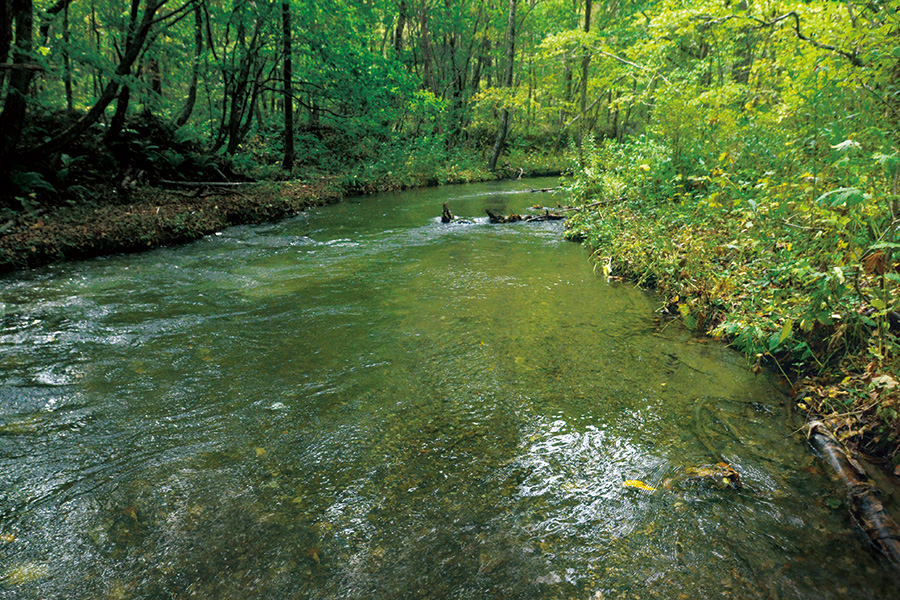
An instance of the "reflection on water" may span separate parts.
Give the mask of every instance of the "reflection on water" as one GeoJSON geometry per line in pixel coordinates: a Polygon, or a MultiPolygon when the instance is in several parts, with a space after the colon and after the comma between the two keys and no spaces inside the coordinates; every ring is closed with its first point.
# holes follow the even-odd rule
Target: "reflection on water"
{"type": "Polygon", "coordinates": [[[561,241],[558,223],[488,226],[483,210],[522,211],[535,201],[554,205],[558,198],[519,191],[553,182],[469,186],[377,196],[322,209],[275,225],[232,229],[189,246],[50,268],[0,280],[0,598],[505,598],[893,598],[896,583],[849,521],[832,485],[784,419],[784,398],[762,378],[749,374],[742,359],[670,325],[653,323],[654,300],[626,286],[608,284],[593,274],[581,248],[561,241]],[[740,473],[740,488],[717,476],[714,464],[725,461],[740,473]],[[442,226],[437,218],[442,202],[470,221],[442,226]]]}

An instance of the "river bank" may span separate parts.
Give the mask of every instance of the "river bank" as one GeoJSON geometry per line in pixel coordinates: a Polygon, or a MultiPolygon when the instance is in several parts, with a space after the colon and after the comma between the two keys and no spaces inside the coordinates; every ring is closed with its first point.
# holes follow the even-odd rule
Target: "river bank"
{"type": "Polygon", "coordinates": [[[746,355],[755,373],[766,367],[782,374],[789,387],[794,415],[803,421],[819,418],[853,451],[883,467],[900,484],[900,392],[896,330],[900,324],[894,313],[890,280],[895,277],[888,258],[877,251],[856,265],[848,261],[829,267],[823,248],[823,233],[829,233],[820,221],[805,219],[800,225],[780,219],[767,219],[765,207],[738,206],[724,211],[722,205],[682,196],[659,201],[651,198],[602,200],[596,209],[574,213],[567,224],[567,237],[585,242],[603,275],[616,280],[627,280],[656,291],[665,301],[659,312],[662,318],[680,318],[694,330],[725,342],[746,355]]]}
{"type": "Polygon", "coordinates": [[[116,253],[134,252],[160,246],[188,242],[235,224],[267,222],[298,213],[309,207],[339,201],[343,196],[343,189],[330,180],[323,179],[313,183],[289,182],[279,183],[269,182],[230,187],[211,186],[190,191],[145,187],[132,190],[115,203],[99,203],[89,206],[67,206],[35,211],[7,223],[0,239],[0,273],[39,266],[62,260],[81,259],[116,253]]]}
{"type": "MultiPolygon", "coordinates": [[[[0,273],[40,266],[63,260],[76,260],[118,253],[134,252],[156,247],[189,242],[233,225],[269,222],[297,214],[310,207],[333,203],[349,196],[369,194],[397,188],[391,181],[365,182],[344,178],[322,176],[308,181],[272,181],[168,187],[142,186],[127,190],[109,188],[97,191],[96,195],[114,199],[85,205],[69,205],[43,208],[25,213],[0,224],[0,273]]],[[[507,174],[513,177],[559,175],[559,169],[508,170],[495,175],[488,172],[469,174],[459,180],[443,181],[444,184],[491,180],[507,174]]],[[[438,185],[438,181],[426,182],[422,185],[438,185]]]]}

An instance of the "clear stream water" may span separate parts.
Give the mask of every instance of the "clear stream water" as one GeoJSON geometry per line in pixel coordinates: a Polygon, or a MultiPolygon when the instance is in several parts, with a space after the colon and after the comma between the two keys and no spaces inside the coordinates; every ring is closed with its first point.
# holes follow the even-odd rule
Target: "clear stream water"
{"type": "Polygon", "coordinates": [[[308,599],[897,598],[897,582],[851,522],[839,491],[786,419],[785,397],[764,377],[750,374],[744,358],[653,317],[659,301],[627,285],[608,283],[595,274],[583,248],[562,240],[560,223],[490,226],[482,217],[485,207],[505,213],[566,199],[523,192],[555,181],[528,181],[421,190],[351,200],[272,225],[233,228],[187,246],[68,264],[0,278],[0,599],[308,599]],[[724,458],[741,476],[741,489],[695,476],[724,458]],[[443,203],[472,222],[443,225],[437,220],[443,203]],[[657,490],[626,486],[633,479],[657,490]]]}

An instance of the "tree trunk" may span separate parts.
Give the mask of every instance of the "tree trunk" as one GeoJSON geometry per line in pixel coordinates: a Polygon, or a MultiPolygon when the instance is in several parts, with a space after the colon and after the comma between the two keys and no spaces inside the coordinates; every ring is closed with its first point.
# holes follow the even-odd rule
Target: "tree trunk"
{"type": "Polygon", "coordinates": [[[489,59],[490,47],[490,39],[485,36],[480,45],[480,49],[476,58],[475,64],[471,80],[471,86],[473,95],[481,89],[481,80],[485,71],[489,59]]]}
{"type": "MultiPolygon", "coordinates": [[[[96,0],[92,0],[91,5],[90,26],[95,48],[96,56],[102,56],[100,31],[97,23],[97,13],[96,0]]],[[[92,71],[92,86],[94,96],[101,96],[102,83],[99,65],[95,65],[92,71]]]]}
{"type": "Polygon", "coordinates": [[[105,142],[108,143],[115,141],[119,136],[124,126],[126,117],[130,102],[130,87],[126,84],[121,87],[116,102],[116,109],[110,123],[110,125],[104,137],[105,142]]]}
{"type": "Polygon", "coordinates": [[[283,100],[284,122],[284,138],[283,147],[284,153],[282,166],[284,170],[289,171],[293,168],[294,152],[294,138],[292,72],[292,46],[290,5],[287,0],[283,0],[282,5],[283,51],[283,62],[284,96],[283,100]]]}
{"type": "MultiPolygon", "coordinates": [[[[6,64],[9,57],[9,53],[12,47],[13,36],[12,25],[12,8],[10,0],[0,0],[0,64],[6,64]]],[[[2,90],[5,83],[7,70],[0,70],[0,90],[2,90]]]]}
{"type": "Polygon", "coordinates": [[[427,11],[424,0],[420,8],[419,21],[420,21],[419,42],[423,71],[423,79],[426,89],[437,95],[438,91],[434,68],[433,53],[427,19],[427,11]]]}
{"type": "Polygon", "coordinates": [[[194,53],[194,57],[192,65],[192,75],[188,90],[188,95],[185,104],[175,122],[176,127],[182,127],[187,123],[191,116],[195,105],[197,93],[198,79],[198,75],[202,53],[203,41],[203,14],[200,3],[194,6],[195,28],[195,34],[194,38],[195,44],[194,53]]]}
{"type": "MultiPolygon", "coordinates": [[[[585,128],[586,121],[587,97],[589,68],[591,57],[588,49],[585,45],[583,49],[585,53],[582,59],[582,66],[581,89],[579,110],[580,108],[582,136],[586,133],[585,128]]],[[[584,23],[584,34],[590,33],[592,6],[592,0],[586,0],[584,23]]]]}
{"type": "Polygon", "coordinates": [[[163,79],[161,67],[158,59],[152,59],[147,62],[147,69],[150,73],[151,85],[151,91],[157,96],[153,101],[158,101],[162,100],[163,92],[163,79]]]}
{"type": "MultiPolygon", "coordinates": [[[[116,102],[116,108],[108,130],[105,135],[105,141],[108,143],[117,139],[124,125],[130,101],[130,89],[127,83],[120,84],[118,96],[116,102]]],[[[140,0],[131,0],[131,12],[128,32],[126,36],[126,46],[134,34],[137,20],[137,16],[140,0]]],[[[130,65],[129,69],[122,75],[126,76],[130,74],[130,65]]]]}
{"type": "Polygon", "coordinates": [[[0,113],[0,145],[0,164],[7,165],[9,157],[13,154],[21,136],[27,109],[27,101],[28,89],[34,76],[34,70],[23,68],[29,62],[33,44],[33,6],[31,0],[10,0],[7,4],[9,24],[15,23],[15,46],[13,54],[13,69],[9,77],[7,93],[2,113],[0,113]]]}
{"type": "Polygon", "coordinates": [[[404,48],[404,31],[408,17],[408,5],[406,0],[401,0],[399,6],[398,22],[397,23],[394,36],[394,50],[397,56],[401,55],[404,48]]]}
{"type": "MultiPolygon", "coordinates": [[[[509,0],[508,19],[508,23],[506,35],[506,41],[507,45],[506,52],[507,64],[504,79],[504,88],[511,88],[513,83],[515,51],[516,16],[515,16],[517,0],[509,0]]],[[[489,163],[489,169],[496,172],[496,166],[500,156],[504,148],[509,127],[510,116],[508,107],[504,107],[501,112],[501,116],[500,125],[489,163]]]]}
{"type": "Polygon", "coordinates": [[[70,57],[70,49],[69,45],[70,39],[69,7],[67,2],[63,14],[63,37],[64,47],[63,54],[64,76],[64,86],[66,101],[66,107],[69,112],[74,111],[74,104],[72,78],[72,73],[70,57]]]}

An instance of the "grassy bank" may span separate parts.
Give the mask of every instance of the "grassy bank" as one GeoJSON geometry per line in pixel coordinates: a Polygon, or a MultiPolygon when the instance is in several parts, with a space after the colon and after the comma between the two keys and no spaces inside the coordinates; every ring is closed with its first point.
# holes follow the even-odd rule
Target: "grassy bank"
{"type": "Polygon", "coordinates": [[[796,410],[825,418],[841,439],[868,454],[884,458],[892,471],[900,462],[900,348],[900,315],[896,312],[900,266],[894,258],[896,220],[892,217],[891,170],[874,168],[851,187],[799,172],[791,177],[762,173],[755,176],[715,169],[686,177],[673,168],[669,149],[646,139],[587,149],[573,189],[580,201],[600,203],[575,215],[568,223],[568,235],[586,242],[606,275],[631,280],[656,289],[667,301],[664,312],[684,319],[690,327],[725,341],[748,356],[754,369],[769,366],[789,380],[796,410]]]}

